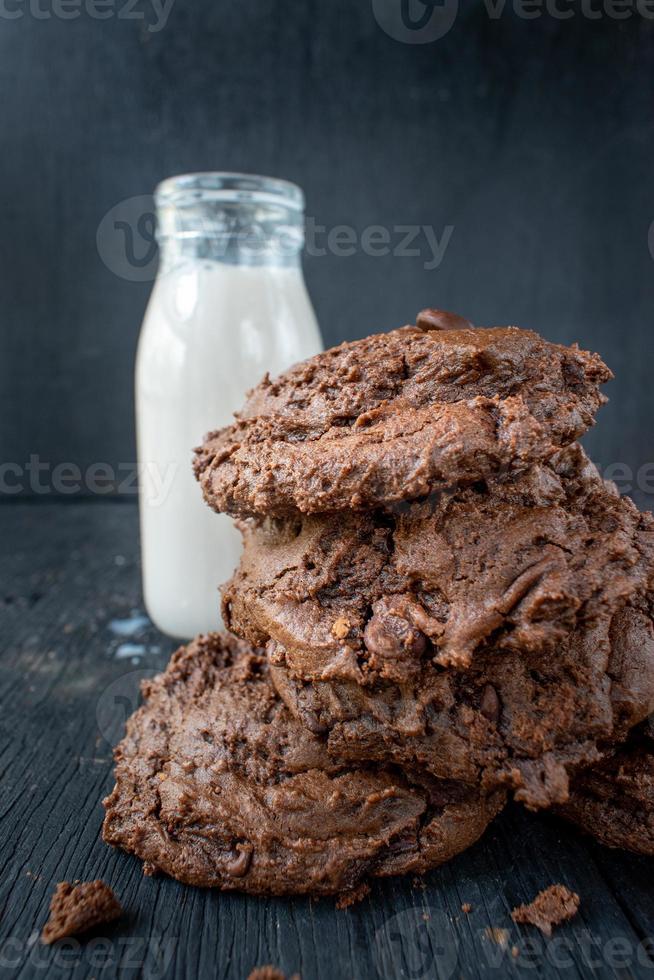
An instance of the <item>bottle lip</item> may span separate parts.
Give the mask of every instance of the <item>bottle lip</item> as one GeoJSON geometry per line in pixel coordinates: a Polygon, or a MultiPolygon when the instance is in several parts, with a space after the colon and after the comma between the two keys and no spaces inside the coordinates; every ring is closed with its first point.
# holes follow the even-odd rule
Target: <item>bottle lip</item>
{"type": "Polygon", "coordinates": [[[280,206],[303,213],[305,201],[303,192],[298,185],[282,179],[260,175],[218,171],[216,172],[199,172],[172,176],[159,183],[155,190],[155,200],[158,207],[172,206],[178,208],[196,205],[203,202],[212,202],[230,204],[264,204],[280,206]]]}

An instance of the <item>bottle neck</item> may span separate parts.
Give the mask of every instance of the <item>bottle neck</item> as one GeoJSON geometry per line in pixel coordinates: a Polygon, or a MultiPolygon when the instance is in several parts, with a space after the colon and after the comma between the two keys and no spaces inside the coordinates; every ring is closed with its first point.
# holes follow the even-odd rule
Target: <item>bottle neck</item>
{"type": "Polygon", "coordinates": [[[193,234],[186,236],[179,235],[159,237],[160,265],[163,270],[169,270],[177,266],[192,262],[217,263],[233,266],[285,268],[300,268],[301,251],[296,247],[288,247],[282,242],[273,239],[260,237],[256,231],[251,234],[247,232],[240,236],[210,236],[193,234]]]}
{"type": "Polygon", "coordinates": [[[161,264],[164,269],[189,261],[216,262],[232,265],[286,267],[299,266],[304,239],[303,193],[293,185],[267,178],[228,174],[201,174],[171,179],[161,184],[156,193],[158,237],[161,264]]]}

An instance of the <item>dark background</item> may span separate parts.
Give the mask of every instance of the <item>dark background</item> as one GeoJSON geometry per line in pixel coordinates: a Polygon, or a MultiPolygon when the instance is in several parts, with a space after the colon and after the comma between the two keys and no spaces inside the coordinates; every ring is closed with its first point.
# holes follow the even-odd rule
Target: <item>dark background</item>
{"type": "MultiPolygon", "coordinates": [[[[479,324],[515,322],[600,351],[618,375],[588,445],[603,467],[620,461],[635,470],[652,461],[654,260],[654,19],[583,16],[579,0],[556,0],[573,9],[572,19],[519,17],[508,0],[501,17],[491,18],[481,0],[461,5],[450,31],[430,44],[406,44],[384,33],[372,5],[396,0],[176,0],[164,30],[149,32],[145,23],[110,14],[109,18],[41,16],[55,0],[0,0],[0,438],[0,466],[26,467],[32,455],[48,466],[134,463],[133,363],[140,324],[151,285],[120,250],[121,240],[96,239],[104,217],[128,198],[148,198],[159,179],[203,168],[251,171],[290,178],[304,186],[309,217],[327,228],[414,225],[455,228],[440,267],[426,270],[429,252],[413,257],[307,256],[307,279],[327,344],[402,324],[427,304],[458,310],[479,324]]],[[[33,495],[23,506],[0,489],[0,619],[0,763],[2,778],[0,853],[0,980],[139,980],[245,979],[254,966],[270,963],[310,980],[449,976],[437,967],[455,951],[455,975],[474,980],[621,980],[652,977],[653,859],[603,847],[551,816],[508,807],[481,842],[416,885],[409,876],[376,884],[370,897],[340,913],[328,902],[264,899],[186,888],[166,878],[142,876],[139,862],[101,844],[101,798],[111,788],[111,733],[102,720],[119,720],[137,704],[137,680],[164,667],[174,643],[147,624],[125,644],[119,631],[142,610],[136,496],[105,506],[73,496],[33,495]],[[55,881],[97,878],[113,885],[128,913],[109,933],[108,967],[97,967],[84,941],[72,956],[37,943],[55,881]],[[559,880],[581,894],[581,913],[534,956],[540,935],[512,923],[511,909],[559,880]],[[168,972],[157,968],[154,943],[173,940],[175,954],[168,972]],[[507,930],[504,954],[495,937],[507,930]]],[[[640,504],[654,504],[641,479],[640,504]]],[[[151,0],[137,0],[136,12],[151,12],[151,0]]]]}
{"type": "MultiPolygon", "coordinates": [[[[219,2],[215,0],[175,0],[166,26],[149,32],[146,20],[40,17],[24,8],[21,17],[0,16],[0,94],[4,121],[0,173],[2,220],[0,227],[0,459],[24,465],[33,453],[48,463],[128,462],[134,459],[132,375],[135,346],[151,283],[129,281],[108,269],[95,244],[102,217],[124,198],[149,194],[160,179],[178,172],[209,169],[252,171],[290,178],[305,188],[308,214],[327,227],[420,224],[455,227],[440,268],[425,270],[429,257],[310,256],[304,261],[308,283],[327,344],[405,323],[425,304],[460,311],[479,324],[514,322],[601,351],[617,376],[589,446],[602,466],[621,461],[635,470],[654,458],[651,445],[654,264],[647,237],[654,217],[654,22],[636,13],[622,21],[605,14],[591,21],[572,0],[573,17],[563,21],[546,12],[532,20],[517,15],[510,2],[495,20],[481,2],[461,6],[451,31],[429,44],[402,43],[382,31],[369,0],[219,2]]],[[[153,21],[150,3],[142,0],[136,9],[153,21]]],[[[15,10],[20,0],[6,0],[3,9],[15,10]]]]}

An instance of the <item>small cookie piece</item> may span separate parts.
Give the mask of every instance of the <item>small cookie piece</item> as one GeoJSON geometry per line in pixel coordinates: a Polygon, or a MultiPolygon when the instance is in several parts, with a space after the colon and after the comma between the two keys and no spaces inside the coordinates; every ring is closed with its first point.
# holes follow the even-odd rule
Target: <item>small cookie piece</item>
{"type": "Polygon", "coordinates": [[[607,846],[624,849],[654,857],[654,740],[649,724],[635,732],[626,744],[620,747],[599,764],[580,773],[574,779],[569,801],[558,809],[559,813],[607,846]]]}
{"type": "Polygon", "coordinates": [[[530,924],[536,926],[548,938],[552,936],[553,927],[571,919],[577,914],[580,903],[580,896],[561,884],[555,884],[540,892],[530,904],[517,907],[511,913],[512,919],[519,924],[530,924]]]}
{"type": "Polygon", "coordinates": [[[341,345],[297,365],[273,381],[268,376],[253,390],[233,425],[209,434],[196,453],[194,468],[208,504],[215,510],[242,517],[386,507],[442,489],[487,478],[501,472],[519,472],[582,435],[592,425],[596,411],[605,400],[598,387],[613,375],[597,355],[545,341],[534,332],[513,327],[477,328],[457,325],[456,329],[403,328],[341,345]]]}
{"type": "Polygon", "coordinates": [[[323,742],[292,717],[269,682],[269,669],[263,655],[225,633],[199,637],[174,655],[165,673],[143,684],[145,703],[128,721],[126,737],[116,750],[116,786],[105,802],[104,840],[137,855],[145,862],[186,883],[263,894],[342,894],[360,886],[369,877],[423,872],[453,857],[476,841],[504,802],[503,791],[482,798],[478,788],[432,778],[420,772],[373,765],[357,766],[332,760],[323,742]]]}
{"type": "Polygon", "coordinates": [[[360,902],[370,894],[371,889],[369,883],[365,882],[344,893],[337,897],[336,904],[336,910],[343,910],[352,906],[360,902]]]}
{"type": "Polygon", "coordinates": [[[68,882],[59,882],[50,902],[50,916],[42,931],[41,939],[44,944],[51,944],[60,939],[81,934],[99,925],[113,921],[123,914],[122,908],[111,888],[100,879],[89,882],[72,884],[68,882]]]}
{"type": "Polygon", "coordinates": [[[286,980],[286,973],[271,965],[262,965],[252,970],[247,979],[248,980],[286,980]]]}

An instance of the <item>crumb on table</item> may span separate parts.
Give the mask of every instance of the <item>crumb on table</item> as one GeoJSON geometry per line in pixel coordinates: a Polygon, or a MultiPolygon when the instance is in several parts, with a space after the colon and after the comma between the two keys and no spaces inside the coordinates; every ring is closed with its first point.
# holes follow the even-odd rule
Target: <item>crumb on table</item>
{"type": "Polygon", "coordinates": [[[508,947],[509,931],[502,927],[494,926],[490,926],[485,928],[485,934],[488,939],[502,948],[508,947]]]}
{"type": "MultiPolygon", "coordinates": [[[[285,973],[272,965],[265,965],[254,968],[249,975],[247,980],[286,980],[285,973]]],[[[301,980],[300,974],[293,974],[288,980],[301,980]]]]}
{"type": "Polygon", "coordinates": [[[101,924],[110,922],[118,918],[123,912],[122,908],[111,888],[101,880],[77,883],[59,882],[50,902],[50,916],[42,931],[42,941],[46,944],[50,944],[60,939],[80,934],[101,924]]]}
{"type": "Polygon", "coordinates": [[[519,906],[512,911],[512,917],[515,923],[533,925],[540,929],[543,934],[549,938],[552,934],[553,927],[573,918],[577,913],[580,903],[580,896],[561,884],[555,884],[540,892],[531,903],[519,906]]]}
{"type": "Polygon", "coordinates": [[[342,910],[351,906],[363,900],[370,892],[370,885],[366,883],[362,883],[350,890],[341,894],[336,901],[336,909],[342,910]]]}

